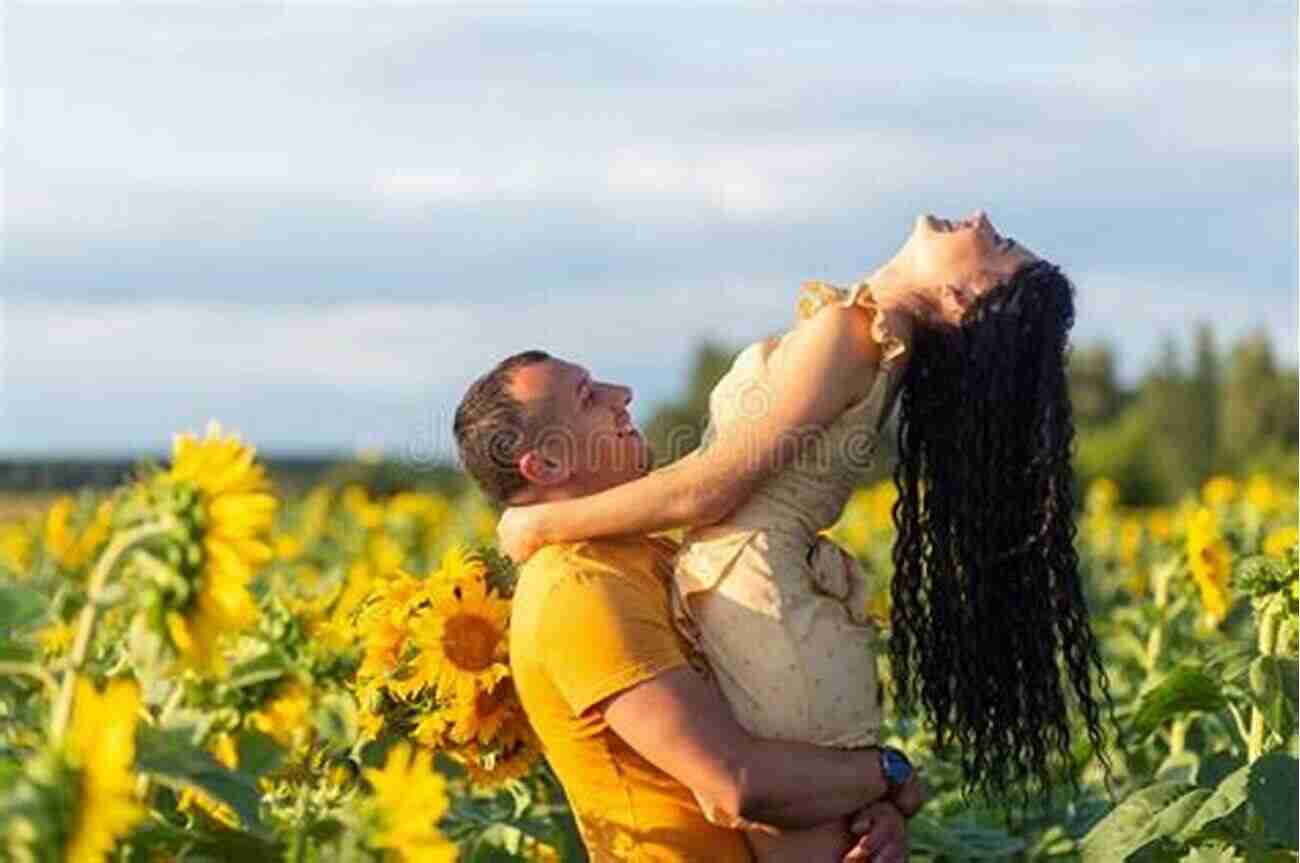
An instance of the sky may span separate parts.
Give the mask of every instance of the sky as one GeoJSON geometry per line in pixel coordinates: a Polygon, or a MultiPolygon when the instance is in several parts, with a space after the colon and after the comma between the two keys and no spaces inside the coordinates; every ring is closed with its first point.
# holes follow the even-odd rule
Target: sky
{"type": "Polygon", "coordinates": [[[1133,384],[1171,337],[1188,353],[1195,323],[1213,321],[1222,351],[1248,332],[1265,331],[1283,364],[1297,360],[1297,41],[1294,3],[921,2],[886,5],[426,5],[415,2],[287,2],[221,5],[187,2],[7,2],[2,8],[4,287],[0,315],[0,455],[121,455],[165,451],[173,434],[218,419],[266,452],[348,453],[377,449],[399,458],[435,459],[451,453],[451,414],[468,383],[510,353],[540,347],[633,388],[636,419],[681,389],[694,345],[707,337],[738,346],[789,327],[800,281],[816,278],[847,285],[891,256],[922,211],[956,218],[982,206],[1000,230],[1061,266],[1077,286],[1074,346],[1111,345],[1124,383],[1133,384]]]}

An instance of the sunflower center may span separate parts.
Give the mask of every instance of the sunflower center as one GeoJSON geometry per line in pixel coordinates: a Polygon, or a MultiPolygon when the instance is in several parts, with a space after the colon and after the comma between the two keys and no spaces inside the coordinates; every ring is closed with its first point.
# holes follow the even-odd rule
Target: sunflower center
{"type": "Polygon", "coordinates": [[[492,664],[500,634],[491,621],[473,614],[456,614],[447,619],[444,626],[443,648],[448,660],[460,670],[474,672],[483,671],[492,664]]]}

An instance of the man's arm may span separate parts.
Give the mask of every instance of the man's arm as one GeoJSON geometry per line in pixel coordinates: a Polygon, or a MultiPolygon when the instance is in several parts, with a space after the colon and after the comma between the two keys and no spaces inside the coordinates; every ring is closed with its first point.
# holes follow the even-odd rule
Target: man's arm
{"type": "MultiPolygon", "coordinates": [[[[609,727],[643,757],[722,810],[743,820],[793,828],[815,826],[855,811],[886,793],[877,752],[830,749],[806,744],[755,739],[736,720],[716,687],[689,668],[673,628],[663,586],[652,578],[626,576],[600,559],[558,559],[546,561],[555,571],[529,575],[546,576],[550,582],[538,618],[535,647],[550,679],[575,716],[601,710],[609,727]]],[[[916,799],[909,811],[905,794],[896,795],[906,815],[920,804],[916,799]]]]}
{"type": "MultiPolygon", "coordinates": [[[[611,696],[593,709],[602,710],[611,728],[646,759],[723,810],[742,819],[788,828],[812,827],[859,810],[888,794],[876,749],[856,750],[832,749],[805,743],[756,739],[735,720],[728,705],[713,686],[689,668],[678,667],[611,696]]],[[[900,795],[906,816],[920,806],[919,795],[900,795]]]]}

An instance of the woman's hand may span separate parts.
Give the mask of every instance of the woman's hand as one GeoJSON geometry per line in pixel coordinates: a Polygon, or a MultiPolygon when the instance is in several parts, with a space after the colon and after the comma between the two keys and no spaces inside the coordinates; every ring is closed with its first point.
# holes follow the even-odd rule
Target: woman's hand
{"type": "Polygon", "coordinates": [[[928,797],[927,789],[921,779],[919,772],[914,770],[912,774],[905,783],[897,789],[891,797],[891,801],[897,810],[907,818],[911,818],[924,804],[928,797]]]}
{"type": "Polygon", "coordinates": [[[545,543],[541,527],[541,511],[546,504],[506,508],[497,524],[497,536],[499,549],[517,564],[522,564],[545,543]]]}
{"type": "Polygon", "coordinates": [[[886,801],[878,801],[860,810],[852,819],[850,830],[858,838],[853,846],[842,859],[842,863],[901,863],[908,858],[909,844],[904,817],[894,805],[886,801]]]}

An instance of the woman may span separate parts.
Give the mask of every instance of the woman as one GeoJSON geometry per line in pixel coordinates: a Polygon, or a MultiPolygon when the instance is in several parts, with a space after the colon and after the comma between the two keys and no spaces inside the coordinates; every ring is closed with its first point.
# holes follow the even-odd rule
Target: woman
{"type": "MultiPolygon", "coordinates": [[[[1050,789],[1056,768],[1070,761],[1069,699],[1077,703],[1094,749],[1102,748],[1100,709],[1089,674],[1095,670],[1107,692],[1076,569],[1070,456],[1073,428],[1065,375],[1067,333],[1073,323],[1073,288],[1059,270],[997,232],[982,212],[955,223],[923,215],[906,244],[889,264],[847,292],[814,282],[802,290],[795,329],[745,348],[711,394],[709,426],[701,449],[662,470],[587,498],[507,510],[498,529],[504,551],[520,561],[544,543],[688,527],[675,567],[673,597],[681,630],[703,653],[742,725],[756,735],[850,748],[876,744],[881,707],[876,680],[873,627],[864,610],[864,581],[854,558],[818,533],[838,520],[848,496],[873,462],[884,421],[900,402],[890,645],[899,709],[922,705],[942,744],[959,742],[964,788],[994,795],[1050,789]]],[[[780,837],[749,834],[761,859],[780,859],[780,837]]]]}

